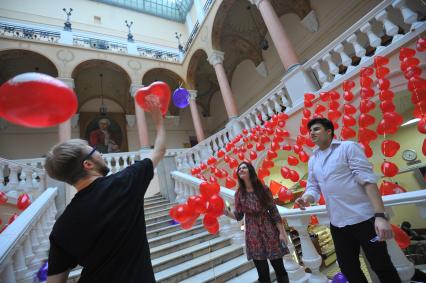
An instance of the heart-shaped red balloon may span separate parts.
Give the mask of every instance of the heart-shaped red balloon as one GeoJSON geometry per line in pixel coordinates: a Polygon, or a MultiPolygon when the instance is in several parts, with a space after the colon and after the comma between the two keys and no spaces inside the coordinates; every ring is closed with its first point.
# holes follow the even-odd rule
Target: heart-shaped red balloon
{"type": "Polygon", "coordinates": [[[417,42],[416,47],[417,51],[422,52],[426,51],[426,38],[419,38],[417,42]]]}
{"type": "Polygon", "coordinates": [[[356,136],[356,132],[351,128],[347,126],[343,126],[345,127],[342,127],[341,133],[341,137],[345,140],[347,140],[356,136]]]}
{"type": "Polygon", "coordinates": [[[381,166],[381,172],[382,172],[384,176],[389,177],[394,177],[399,171],[399,169],[397,165],[393,163],[388,161],[384,161],[381,166]]]}
{"type": "Polygon", "coordinates": [[[170,100],[170,89],[169,87],[166,83],[159,81],[155,82],[154,82],[148,86],[143,88],[139,89],[136,93],[135,99],[138,105],[144,109],[145,111],[150,112],[150,110],[145,100],[146,96],[153,94],[159,98],[160,104],[161,113],[164,115],[167,113],[168,107],[170,100]]]}
{"type": "Polygon", "coordinates": [[[61,81],[47,75],[38,73],[25,73],[17,76],[4,83],[0,88],[0,116],[10,122],[19,125],[33,128],[50,127],[66,121],[77,111],[77,98],[73,90],[61,81]]]}
{"type": "Polygon", "coordinates": [[[19,196],[17,202],[17,206],[19,210],[25,210],[31,203],[31,202],[30,198],[28,194],[24,193],[19,196]]]}

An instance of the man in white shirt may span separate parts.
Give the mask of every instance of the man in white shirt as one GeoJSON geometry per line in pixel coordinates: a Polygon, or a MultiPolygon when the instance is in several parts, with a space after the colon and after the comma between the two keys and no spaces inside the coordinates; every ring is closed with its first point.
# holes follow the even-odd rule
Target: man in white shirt
{"type": "Polygon", "coordinates": [[[338,141],[333,139],[334,133],[334,127],[332,122],[324,118],[314,118],[308,124],[311,140],[319,147],[314,152],[308,163],[308,180],[305,193],[296,200],[302,210],[311,202],[318,201],[322,192],[325,199],[330,219],[330,228],[334,243],[338,262],[343,273],[351,283],[368,283],[360,267],[359,256],[361,246],[372,268],[383,283],[401,282],[398,274],[390,259],[385,240],[393,237],[392,228],[386,217],[383,202],[377,186],[377,176],[373,173],[371,165],[359,144],[349,141],[338,141]]]}

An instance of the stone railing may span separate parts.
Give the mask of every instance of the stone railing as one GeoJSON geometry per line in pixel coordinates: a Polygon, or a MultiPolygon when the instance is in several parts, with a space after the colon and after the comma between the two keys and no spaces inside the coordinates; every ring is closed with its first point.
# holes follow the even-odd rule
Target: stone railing
{"type": "MultiPolygon", "coordinates": [[[[308,226],[312,215],[316,215],[320,225],[324,225],[329,226],[329,215],[324,205],[307,208],[304,212],[299,209],[289,209],[279,206],[278,207],[281,216],[286,219],[289,226],[294,228],[298,232],[300,240],[302,252],[302,260],[304,264],[303,268],[290,256],[285,256],[285,267],[288,273],[291,282],[329,282],[325,274],[321,273],[319,269],[322,263],[322,259],[313,244],[308,232],[308,226]],[[310,274],[305,272],[304,268],[308,268],[313,272],[310,274]]],[[[385,196],[383,198],[387,213],[392,217],[393,213],[393,207],[414,204],[416,205],[422,218],[426,218],[426,189],[393,195],[385,196]]],[[[200,195],[199,186],[202,181],[187,174],[177,171],[171,173],[175,183],[176,201],[180,203],[186,202],[187,198],[192,195],[200,195]]],[[[394,264],[403,282],[409,282],[414,273],[414,266],[405,256],[394,240],[387,240],[388,250],[394,264]]],[[[220,195],[233,207],[234,199],[234,191],[221,187],[220,195]]],[[[222,223],[226,223],[226,221],[221,221],[221,228],[220,232],[222,233],[222,223]]],[[[223,225],[225,230],[229,229],[228,225],[223,225]]],[[[293,245],[290,245],[290,251],[294,251],[293,245]]]]}
{"type": "MultiPolygon", "coordinates": [[[[415,39],[426,30],[426,22],[417,22],[417,14],[408,8],[405,0],[385,0],[377,6],[344,33],[337,38],[319,53],[302,65],[307,72],[313,72],[318,79],[321,87],[313,93],[317,95],[321,92],[331,90],[337,87],[345,80],[349,79],[358,74],[361,68],[372,64],[374,55],[386,56],[398,48],[415,39]],[[368,42],[357,41],[359,33],[365,33],[368,42]],[[359,60],[356,66],[350,58],[354,53],[359,60]],[[368,53],[363,46],[370,46],[374,48],[368,53]],[[404,30],[398,27],[402,24],[408,27],[404,30]],[[379,36],[388,38],[383,43],[379,36]]],[[[303,103],[295,103],[285,87],[285,83],[291,72],[284,77],[280,83],[260,100],[235,120],[228,124],[239,123],[242,129],[249,129],[266,121],[274,114],[285,111],[289,116],[303,108],[303,103]]],[[[181,172],[188,172],[189,168],[197,166],[226,145],[236,134],[231,125],[207,138],[189,150],[176,157],[176,162],[181,172]]]]}
{"type": "Polygon", "coordinates": [[[57,188],[48,188],[0,234],[0,282],[11,283],[21,282],[30,283],[35,282],[36,276],[39,269],[47,258],[49,246],[49,235],[55,221],[56,212],[55,199],[57,192],[57,188]]]}
{"type": "Polygon", "coordinates": [[[332,42],[319,53],[306,62],[303,66],[305,70],[310,70],[314,72],[321,86],[324,87],[336,81],[344,75],[358,71],[359,65],[365,62],[375,55],[383,55],[390,52],[396,44],[400,46],[408,40],[410,32],[425,29],[424,22],[417,22],[418,15],[408,7],[405,0],[394,0],[396,1],[385,0],[373,9],[345,32],[332,42]],[[404,29],[400,27],[408,26],[404,29]]]}
{"type": "Polygon", "coordinates": [[[127,44],[121,42],[117,42],[109,40],[100,39],[91,37],[78,35],[74,35],[73,38],[73,45],[79,47],[87,48],[91,48],[109,51],[116,53],[120,53],[127,54],[128,52],[127,48],[127,44]]]}
{"type": "Polygon", "coordinates": [[[28,27],[24,26],[16,25],[14,24],[0,23],[0,37],[10,37],[27,40],[34,40],[52,43],[58,43],[61,35],[60,32],[28,27]]]}
{"type": "MultiPolygon", "coordinates": [[[[2,158],[0,158],[0,191],[5,192],[8,197],[8,202],[15,204],[19,195],[22,193],[28,193],[33,200],[45,190],[46,186],[46,178],[44,170],[39,167],[31,165],[26,165],[31,162],[13,161],[2,158]]],[[[38,165],[38,161],[34,161],[33,164],[38,165]]]]}

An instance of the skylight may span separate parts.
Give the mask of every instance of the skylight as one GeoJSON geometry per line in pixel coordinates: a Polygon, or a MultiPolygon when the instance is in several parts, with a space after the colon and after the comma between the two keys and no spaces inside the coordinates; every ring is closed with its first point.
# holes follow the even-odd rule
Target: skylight
{"type": "Polygon", "coordinates": [[[190,9],[193,3],[193,0],[91,0],[93,1],[116,6],[127,9],[149,14],[171,20],[184,23],[186,16],[190,9]]]}

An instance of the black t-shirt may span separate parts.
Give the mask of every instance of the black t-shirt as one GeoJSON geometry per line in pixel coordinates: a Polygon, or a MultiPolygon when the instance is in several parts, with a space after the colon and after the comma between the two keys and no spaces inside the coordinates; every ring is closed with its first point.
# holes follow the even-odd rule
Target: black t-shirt
{"type": "Polygon", "coordinates": [[[144,195],[153,176],[153,165],[151,159],[144,159],[115,174],[97,179],[87,187],[77,193],[55,224],[50,236],[50,245],[48,275],[61,273],[78,265],[84,266],[79,283],[112,282],[155,282],[147,239],[144,215],[144,195]]]}

